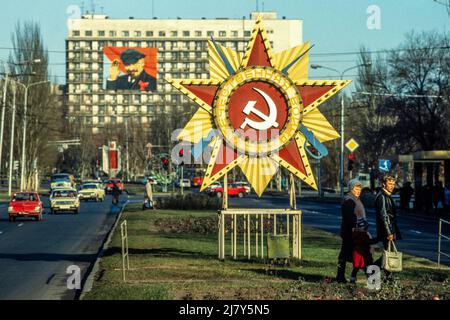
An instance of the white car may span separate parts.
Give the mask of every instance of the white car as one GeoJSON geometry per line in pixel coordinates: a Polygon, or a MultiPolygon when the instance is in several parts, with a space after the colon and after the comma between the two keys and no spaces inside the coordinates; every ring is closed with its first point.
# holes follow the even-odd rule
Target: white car
{"type": "Polygon", "coordinates": [[[188,179],[181,179],[181,180],[177,182],[177,184],[179,187],[190,188],[191,186],[191,181],[188,179]]]}
{"type": "Polygon", "coordinates": [[[251,188],[248,182],[247,182],[240,181],[235,183],[237,186],[242,187],[245,189],[247,194],[249,194],[251,192],[251,188]]]}

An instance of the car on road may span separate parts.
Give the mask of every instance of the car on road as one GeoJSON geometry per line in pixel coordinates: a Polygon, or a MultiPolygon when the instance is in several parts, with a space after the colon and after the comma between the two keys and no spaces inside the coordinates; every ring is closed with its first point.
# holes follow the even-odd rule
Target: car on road
{"type": "Polygon", "coordinates": [[[74,176],[67,173],[59,173],[57,174],[53,174],[51,180],[50,189],[52,190],[58,187],[67,188],[75,188],[75,181],[74,176]]]}
{"type": "Polygon", "coordinates": [[[82,185],[80,190],[78,194],[80,200],[83,201],[95,200],[96,201],[104,201],[105,197],[105,190],[97,184],[95,183],[86,183],[82,185]]]}
{"type": "Polygon", "coordinates": [[[54,214],[58,212],[72,212],[78,215],[80,208],[80,201],[76,190],[72,188],[59,188],[52,191],[50,197],[51,214],[54,214]]]}
{"type": "Polygon", "coordinates": [[[122,194],[123,190],[124,192],[124,185],[121,179],[116,178],[112,178],[105,181],[105,189],[106,193],[111,193],[113,188],[113,185],[116,184],[122,194]]]}
{"type": "MultiPolygon", "coordinates": [[[[228,195],[228,196],[232,197],[236,196],[240,198],[244,197],[247,193],[246,189],[242,186],[240,186],[236,184],[229,184],[227,189],[228,195]]],[[[221,187],[214,188],[210,193],[210,195],[214,196],[214,195],[221,199],[224,193],[224,189],[221,185],[221,187]]]]}
{"type": "Polygon", "coordinates": [[[251,192],[251,188],[248,182],[242,181],[240,181],[235,183],[236,185],[242,187],[246,190],[246,194],[249,194],[251,192]]]}
{"type": "Polygon", "coordinates": [[[192,185],[195,187],[200,187],[202,185],[203,181],[204,178],[201,176],[196,176],[192,178],[192,185]]]}
{"type": "Polygon", "coordinates": [[[9,221],[15,221],[19,217],[29,217],[33,218],[38,221],[42,220],[42,216],[44,211],[42,202],[37,192],[19,192],[13,194],[9,203],[8,210],[9,221]]]}
{"type": "Polygon", "coordinates": [[[211,195],[211,194],[214,190],[215,189],[223,186],[222,185],[220,182],[216,181],[214,182],[204,190],[205,193],[211,195]]]}
{"type": "Polygon", "coordinates": [[[180,179],[180,180],[176,182],[176,186],[180,188],[182,187],[185,188],[190,188],[191,186],[191,181],[188,179],[180,179]]]}

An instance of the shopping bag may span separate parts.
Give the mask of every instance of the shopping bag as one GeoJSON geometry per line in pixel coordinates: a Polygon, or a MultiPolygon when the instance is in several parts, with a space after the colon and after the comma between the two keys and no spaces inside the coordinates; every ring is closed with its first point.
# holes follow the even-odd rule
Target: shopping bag
{"type": "Polygon", "coordinates": [[[389,241],[387,250],[384,250],[383,255],[383,269],[384,269],[391,272],[398,272],[402,271],[402,253],[398,251],[395,245],[394,241],[389,241]]]}

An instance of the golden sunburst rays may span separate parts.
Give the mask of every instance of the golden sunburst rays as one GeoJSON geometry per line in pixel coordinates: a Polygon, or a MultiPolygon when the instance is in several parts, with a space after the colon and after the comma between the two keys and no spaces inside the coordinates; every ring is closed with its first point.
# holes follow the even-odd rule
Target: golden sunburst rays
{"type": "Polygon", "coordinates": [[[253,30],[246,51],[242,54],[218,44],[212,39],[208,41],[210,79],[170,79],[166,80],[200,106],[200,107],[178,136],[179,140],[197,143],[208,136],[212,129],[217,130],[210,144],[212,152],[201,189],[203,190],[238,165],[259,197],[281,165],[315,190],[317,186],[307,155],[306,148],[310,143],[300,130],[301,125],[307,128],[320,143],[336,139],[339,135],[318,108],[323,103],[341,90],[351,82],[347,80],[308,80],[308,72],[310,43],[305,43],[278,53],[273,54],[267,34],[259,17],[253,30]],[[261,133],[268,128],[262,128],[264,123],[268,123],[275,127],[279,127],[279,136],[265,141],[244,139],[240,135],[239,130],[252,125],[261,133]],[[284,103],[270,103],[277,94],[270,95],[271,89],[265,83],[276,88],[278,95],[284,95],[284,103]],[[255,154],[250,150],[260,150],[262,144],[269,147],[269,152],[255,154]],[[257,100],[255,90],[264,98],[266,103],[257,100]],[[269,120],[273,107],[278,118],[269,120]],[[283,104],[287,109],[283,112],[283,104]],[[232,130],[227,132],[224,128],[232,130]]]}

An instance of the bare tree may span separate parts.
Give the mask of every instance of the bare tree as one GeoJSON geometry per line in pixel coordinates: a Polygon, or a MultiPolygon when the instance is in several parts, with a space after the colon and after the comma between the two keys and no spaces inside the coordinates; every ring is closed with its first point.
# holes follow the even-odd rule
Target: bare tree
{"type": "MultiPolygon", "coordinates": [[[[55,158],[45,156],[49,149],[48,141],[61,135],[61,109],[55,87],[47,83],[36,86],[31,86],[28,92],[26,135],[25,164],[20,164],[25,166],[24,188],[29,189],[36,186],[36,171],[43,171],[55,158]]],[[[39,25],[33,22],[17,23],[12,38],[13,50],[9,60],[11,65],[10,72],[15,75],[12,80],[17,81],[11,83],[17,88],[17,108],[15,140],[15,159],[21,159],[21,149],[24,142],[22,132],[24,123],[25,97],[25,91],[23,85],[29,86],[34,83],[46,81],[49,79],[48,68],[48,56],[43,41],[39,25]],[[33,62],[39,60],[38,64],[33,62]],[[22,85],[18,85],[19,81],[22,85]]],[[[12,90],[8,90],[10,97],[12,90]]]]}
{"type": "Polygon", "coordinates": [[[450,84],[449,80],[450,68],[450,46],[448,34],[441,34],[434,32],[426,32],[418,34],[412,32],[406,36],[406,40],[397,48],[387,53],[385,59],[379,56],[374,59],[367,52],[366,48],[361,48],[360,63],[372,62],[372,66],[360,67],[357,91],[366,93],[358,96],[354,102],[358,108],[355,114],[355,123],[358,129],[359,140],[364,151],[364,161],[370,165],[375,165],[375,161],[384,155],[398,154],[422,150],[448,149],[450,145],[450,115],[449,106],[450,84]]]}

